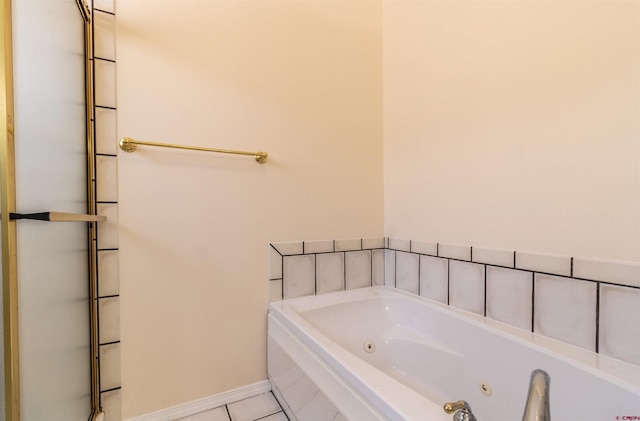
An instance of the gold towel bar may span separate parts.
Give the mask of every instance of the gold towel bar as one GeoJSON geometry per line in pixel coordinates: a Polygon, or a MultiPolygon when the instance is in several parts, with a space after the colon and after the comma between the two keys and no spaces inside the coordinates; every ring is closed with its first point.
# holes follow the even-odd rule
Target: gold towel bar
{"type": "Polygon", "coordinates": [[[253,156],[256,162],[263,164],[269,155],[265,152],[250,152],[233,150],[223,149],[209,148],[171,144],[141,141],[126,137],[123,137],[119,143],[121,149],[126,152],[131,152],[136,151],[137,145],[141,145],[162,147],[200,151],[221,153],[245,155],[253,156]]]}

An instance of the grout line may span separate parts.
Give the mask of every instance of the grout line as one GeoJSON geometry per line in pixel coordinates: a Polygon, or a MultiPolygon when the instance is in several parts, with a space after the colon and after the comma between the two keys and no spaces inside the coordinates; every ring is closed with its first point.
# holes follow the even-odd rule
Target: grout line
{"type": "Polygon", "coordinates": [[[447,259],[447,297],[446,304],[449,305],[450,305],[450,259],[447,259]]]}
{"type": "Polygon", "coordinates": [[[596,311],[595,318],[596,325],[595,328],[595,352],[599,354],[599,340],[600,326],[599,322],[600,318],[600,283],[597,283],[596,292],[596,306],[595,313],[596,311]]]}
{"type": "Polygon", "coordinates": [[[484,265],[484,302],[483,307],[484,305],[483,313],[483,315],[486,319],[487,315],[487,266],[489,265],[484,265]]]}
{"type": "Polygon", "coordinates": [[[533,334],[534,330],[535,310],[535,273],[532,272],[531,283],[532,283],[531,302],[531,327],[530,329],[533,334]]]}
{"type": "Polygon", "coordinates": [[[118,390],[121,390],[122,388],[122,386],[117,387],[104,390],[100,390],[101,395],[103,393],[105,393],[110,392],[118,390]]]}
{"type": "Polygon", "coordinates": [[[113,12],[108,11],[96,8],[93,8],[94,13],[95,12],[99,12],[107,14],[114,16],[115,16],[115,13],[113,12]]]}
{"type": "Polygon", "coordinates": [[[225,409],[227,413],[228,419],[231,421],[232,419],[231,414],[230,416],[230,412],[228,408],[228,405],[224,405],[225,409]]]}

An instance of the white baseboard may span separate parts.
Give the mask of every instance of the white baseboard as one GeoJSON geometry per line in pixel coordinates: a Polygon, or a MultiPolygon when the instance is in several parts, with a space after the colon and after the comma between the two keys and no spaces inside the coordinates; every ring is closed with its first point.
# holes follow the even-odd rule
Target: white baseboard
{"type": "Polygon", "coordinates": [[[150,413],[135,417],[129,418],[124,421],[170,421],[209,410],[234,402],[271,391],[271,383],[267,380],[266,380],[218,394],[150,413]]]}

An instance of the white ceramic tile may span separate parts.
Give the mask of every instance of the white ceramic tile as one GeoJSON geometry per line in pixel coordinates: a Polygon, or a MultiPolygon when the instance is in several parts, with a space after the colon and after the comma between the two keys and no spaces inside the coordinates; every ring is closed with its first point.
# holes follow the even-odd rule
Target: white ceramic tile
{"type": "Polygon", "coordinates": [[[375,286],[380,285],[384,285],[385,281],[385,254],[386,250],[381,249],[377,250],[372,250],[372,285],[375,286]]]}
{"type": "Polygon", "coordinates": [[[96,198],[98,202],[115,202],[118,200],[117,179],[117,158],[112,156],[96,156],[96,198]]]}
{"type": "Polygon", "coordinates": [[[385,275],[385,285],[392,287],[395,287],[395,274],[396,268],[395,264],[396,258],[396,251],[387,249],[385,251],[385,261],[384,265],[385,275]]]}
{"type": "Polygon", "coordinates": [[[226,405],[233,421],[251,421],[271,415],[281,411],[281,408],[277,401],[271,392],[262,394],[226,405]]]}
{"type": "Polygon", "coordinates": [[[346,285],[346,289],[353,289],[367,287],[371,286],[371,253],[370,249],[365,251],[354,251],[345,253],[345,263],[346,285]]]}
{"type": "Polygon", "coordinates": [[[296,255],[303,253],[303,241],[297,242],[288,242],[274,243],[270,244],[283,256],[296,255]]]}
{"type": "Polygon", "coordinates": [[[428,255],[437,256],[438,245],[434,242],[423,242],[411,241],[411,251],[415,253],[423,254],[428,255]]]}
{"type": "Polygon", "coordinates": [[[333,420],[334,421],[348,421],[346,417],[341,413],[337,413],[333,420]]]}
{"type": "Polygon", "coordinates": [[[286,415],[282,412],[278,412],[278,413],[262,418],[256,421],[289,421],[289,420],[286,415]]]}
{"type": "Polygon", "coordinates": [[[120,297],[111,297],[109,298],[102,298],[98,300],[99,322],[99,343],[101,344],[118,341],[120,340],[120,297]]]}
{"type": "Polygon", "coordinates": [[[385,246],[383,247],[388,248],[389,248],[389,239],[388,237],[384,237],[385,246]]]}
{"type": "Polygon", "coordinates": [[[100,395],[101,399],[102,409],[105,415],[104,421],[122,421],[121,412],[121,390],[119,389],[101,393],[100,395]]]}
{"type": "Polygon", "coordinates": [[[626,287],[601,284],[600,289],[599,328],[599,353],[629,362],[640,366],[640,290],[626,287]]]}
{"type": "Polygon", "coordinates": [[[345,266],[345,260],[344,253],[340,252],[336,253],[317,254],[316,258],[316,293],[318,294],[336,291],[344,290],[345,286],[344,282],[345,266]]]}
{"type": "Polygon", "coordinates": [[[115,9],[114,0],[93,0],[93,8],[105,11],[112,13],[115,13],[115,9]]]}
{"type": "Polygon", "coordinates": [[[320,241],[304,241],[304,254],[318,253],[333,252],[334,246],[334,240],[324,240],[320,241]]]}
{"type": "Polygon", "coordinates": [[[419,275],[419,255],[400,251],[398,251],[396,257],[396,288],[415,294],[418,294],[419,275]]]}
{"type": "Polygon", "coordinates": [[[486,276],[487,276],[486,289],[486,317],[505,323],[530,331],[532,330],[532,301],[533,273],[529,272],[488,266],[486,276]]]}
{"type": "Polygon", "coordinates": [[[340,240],[335,240],[335,251],[345,251],[362,250],[362,239],[342,239],[340,240]]]}
{"type": "Polygon", "coordinates": [[[226,408],[223,406],[210,410],[206,411],[179,419],[179,421],[230,421],[226,408]]]}
{"type": "Polygon", "coordinates": [[[420,258],[420,295],[446,304],[448,295],[448,259],[421,255],[420,258]]]}
{"type": "Polygon", "coordinates": [[[95,82],[95,106],[113,107],[117,107],[116,96],[116,88],[115,63],[108,61],[96,59],[94,60],[95,82]]]}
{"type": "Polygon", "coordinates": [[[449,305],[481,315],[484,315],[484,297],[485,291],[484,286],[484,265],[472,263],[456,261],[453,260],[449,262],[449,305]]]}
{"type": "Polygon", "coordinates": [[[269,280],[282,279],[282,255],[271,246],[270,244],[269,249],[269,280]]]}
{"type": "Polygon", "coordinates": [[[514,250],[508,250],[496,249],[473,247],[472,252],[472,261],[474,262],[507,267],[514,268],[514,250]]]}
{"type": "Polygon", "coordinates": [[[541,274],[535,274],[534,305],[534,332],[546,336],[593,351],[595,351],[596,331],[596,283],[592,282],[541,274]]]}
{"type": "Polygon", "coordinates": [[[100,363],[100,390],[103,391],[113,389],[121,386],[121,376],[120,353],[120,343],[115,343],[117,344],[103,345],[99,347],[100,363]]]}
{"type": "Polygon", "coordinates": [[[363,238],[362,241],[362,248],[365,249],[380,249],[385,247],[385,241],[384,237],[377,237],[375,238],[363,238]]]}
{"type": "Polygon", "coordinates": [[[284,256],[283,283],[283,291],[285,299],[315,294],[315,255],[300,255],[298,256],[284,256]]]}
{"type": "Polygon", "coordinates": [[[589,279],[626,285],[640,287],[640,264],[627,262],[618,262],[590,259],[574,258],[573,265],[573,276],[577,278],[589,279]]]}
{"type": "Polygon", "coordinates": [[[107,108],[95,108],[95,121],[96,153],[115,155],[118,153],[118,145],[116,119],[117,115],[116,110],[107,108]]]}
{"type": "Polygon", "coordinates": [[[118,231],[118,204],[103,204],[97,204],[97,214],[108,217],[106,221],[98,222],[97,236],[98,234],[97,243],[98,249],[117,249],[119,244],[118,231]]]}
{"type": "Polygon", "coordinates": [[[443,257],[449,258],[469,261],[471,258],[471,247],[462,245],[448,244],[438,243],[438,256],[443,257]]]}
{"type": "Polygon", "coordinates": [[[405,240],[399,239],[389,238],[388,243],[388,248],[395,250],[406,251],[408,252],[411,251],[411,241],[409,240],[405,240]]]}
{"type": "Polygon", "coordinates": [[[269,289],[270,295],[269,302],[281,301],[283,299],[282,290],[283,280],[281,279],[277,279],[279,280],[270,280],[269,283],[269,289]]]}
{"type": "Polygon", "coordinates": [[[103,10],[106,12],[115,13],[116,9],[114,4],[114,0],[93,0],[93,8],[96,9],[103,10]]]}
{"type": "Polygon", "coordinates": [[[570,276],[571,274],[571,258],[569,257],[516,251],[516,268],[559,275],[570,276]]]}
{"type": "Polygon", "coordinates": [[[106,250],[104,251],[98,251],[97,255],[98,275],[98,293],[100,297],[115,295],[119,295],[119,277],[118,275],[119,271],[118,250],[106,250]]]}
{"type": "Polygon", "coordinates": [[[93,15],[94,41],[94,57],[111,60],[115,60],[115,16],[108,13],[104,13],[100,11],[96,11],[93,15]]]}

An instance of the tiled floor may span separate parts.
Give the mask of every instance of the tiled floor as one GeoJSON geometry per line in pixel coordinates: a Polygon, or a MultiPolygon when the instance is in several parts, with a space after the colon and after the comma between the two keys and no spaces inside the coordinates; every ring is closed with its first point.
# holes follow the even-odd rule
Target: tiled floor
{"type": "Polygon", "coordinates": [[[279,421],[289,421],[272,392],[262,394],[226,405],[217,408],[180,419],[179,421],[279,421]]]}

